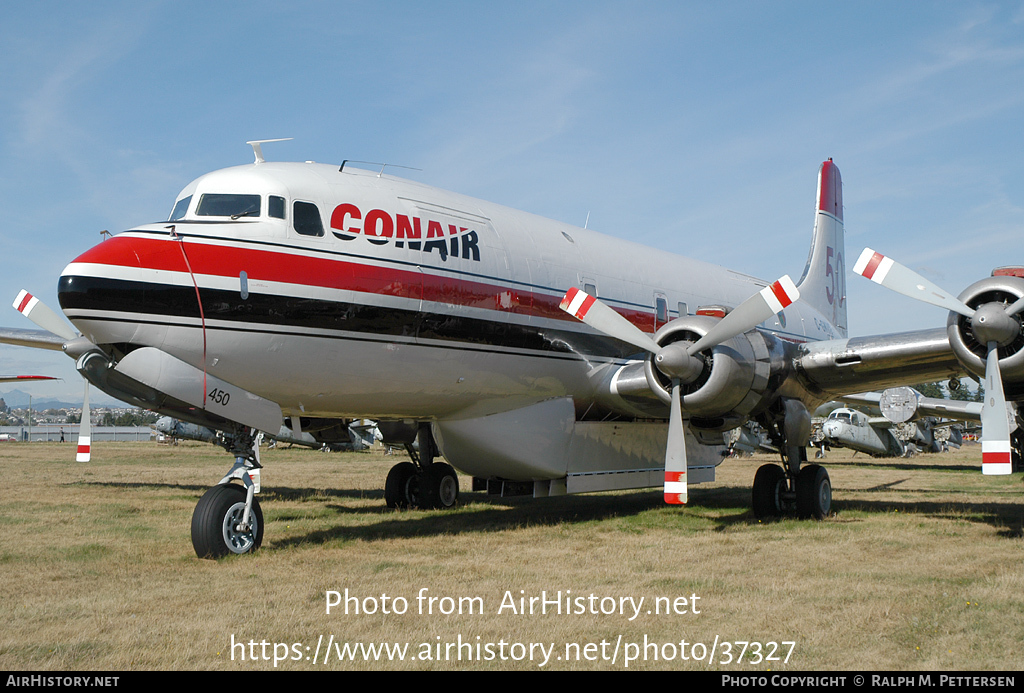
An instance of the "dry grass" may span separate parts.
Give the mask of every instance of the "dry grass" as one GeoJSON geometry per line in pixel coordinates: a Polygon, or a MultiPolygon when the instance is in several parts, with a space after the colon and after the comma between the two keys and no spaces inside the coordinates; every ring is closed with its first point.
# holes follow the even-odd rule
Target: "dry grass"
{"type": "Polygon", "coordinates": [[[565,645],[607,642],[608,657],[616,642],[686,643],[796,641],[789,662],[725,663],[721,648],[714,663],[674,660],[631,662],[631,668],[776,670],[881,669],[1018,669],[1024,633],[1024,509],[1021,476],[982,477],[978,445],[947,455],[885,461],[833,452],[828,459],[838,514],[823,522],[758,523],[749,512],[749,483],[767,456],[728,461],[719,468],[719,482],[694,488],[688,508],[665,508],[657,491],[604,494],[542,500],[495,498],[463,491],[461,506],[451,512],[387,511],[380,490],[391,459],[378,453],[323,454],[301,449],[267,451],[262,502],[267,524],[263,549],[256,555],[209,562],[195,558],[188,531],[197,498],[229,468],[228,456],[209,445],[193,444],[172,448],[139,443],[96,445],[91,464],[74,464],[72,447],[53,444],[0,444],[0,529],[0,608],[5,624],[0,635],[0,670],[273,669],[273,661],[252,661],[230,642],[288,643],[278,669],[534,669],[536,660],[369,662],[311,662],[320,635],[343,642],[409,642],[411,654],[420,654],[419,643],[555,643],[550,669],[622,669],[624,660],[564,661],[565,645]],[[516,597],[570,591],[573,596],[646,598],[641,616],[496,613],[507,589],[516,597]],[[407,598],[410,610],[403,615],[325,613],[325,592],[348,590],[353,596],[407,598]],[[415,597],[423,587],[433,597],[480,597],[484,614],[419,614],[415,597]],[[688,597],[696,593],[701,614],[647,615],[655,597],[688,597]]]}

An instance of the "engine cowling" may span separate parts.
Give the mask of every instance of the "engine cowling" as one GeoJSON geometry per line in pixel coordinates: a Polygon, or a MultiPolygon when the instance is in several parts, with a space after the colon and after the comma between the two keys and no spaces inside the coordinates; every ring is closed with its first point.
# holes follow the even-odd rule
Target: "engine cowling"
{"type": "MultiPolygon", "coordinates": [[[[980,343],[974,333],[971,319],[951,311],[947,321],[947,336],[951,347],[958,361],[973,374],[984,377],[986,367],[987,345],[980,343]]],[[[993,276],[974,283],[962,292],[958,298],[972,309],[977,309],[986,304],[996,302],[1009,305],[1024,295],[1024,279],[1012,276],[993,276]]],[[[1024,329],[1021,329],[1013,340],[998,348],[1000,371],[1005,382],[1024,381],[1024,329]]],[[[1019,323],[1022,319],[1019,314],[1011,318],[1019,323]]]]}
{"type": "MultiPolygon", "coordinates": [[[[703,371],[693,382],[682,384],[681,399],[682,408],[691,418],[691,425],[706,430],[724,431],[740,425],[766,398],[769,393],[769,377],[771,373],[771,348],[762,334],[755,330],[732,338],[697,355],[704,360],[703,371]]],[[[687,316],[672,321],[660,328],[653,338],[662,347],[678,342],[695,342],[706,334],[717,322],[715,318],[703,316],[687,316]]],[[[665,405],[671,402],[671,380],[656,367],[653,354],[645,359],[644,370],[649,388],[665,405]]]]}

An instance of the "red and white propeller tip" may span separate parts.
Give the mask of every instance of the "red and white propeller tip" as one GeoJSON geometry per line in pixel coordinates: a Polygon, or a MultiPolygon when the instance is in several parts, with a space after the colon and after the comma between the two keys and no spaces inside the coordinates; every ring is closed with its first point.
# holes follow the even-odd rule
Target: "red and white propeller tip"
{"type": "Polygon", "coordinates": [[[64,319],[59,316],[45,304],[25,290],[21,290],[12,306],[38,326],[69,341],[75,339],[78,335],[67,323],[64,319]]]}
{"type": "Polygon", "coordinates": [[[76,458],[76,462],[89,462],[91,458],[91,416],[89,404],[89,384],[86,379],[83,400],[82,416],[80,424],[76,458]]]}
{"type": "Polygon", "coordinates": [[[607,335],[634,345],[643,350],[656,354],[660,347],[653,339],[616,311],[594,297],[574,287],[568,290],[560,304],[560,308],[584,323],[607,335]]]}

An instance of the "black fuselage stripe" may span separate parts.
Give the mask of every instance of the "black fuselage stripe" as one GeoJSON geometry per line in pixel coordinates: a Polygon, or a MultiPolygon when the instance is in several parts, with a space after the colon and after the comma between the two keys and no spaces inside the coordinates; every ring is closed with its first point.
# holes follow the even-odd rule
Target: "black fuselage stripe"
{"type": "MultiPolygon", "coordinates": [[[[636,355],[636,347],[608,337],[564,329],[518,324],[463,315],[310,298],[251,293],[243,300],[238,291],[200,288],[205,320],[248,325],[262,325],[372,335],[378,339],[392,337],[406,340],[452,342],[506,350],[513,349],[545,353],[576,354],[616,360],[636,355]]],[[[73,313],[77,311],[130,314],[200,319],[194,287],[84,276],[63,276],[57,290],[62,309],[73,313]]]]}

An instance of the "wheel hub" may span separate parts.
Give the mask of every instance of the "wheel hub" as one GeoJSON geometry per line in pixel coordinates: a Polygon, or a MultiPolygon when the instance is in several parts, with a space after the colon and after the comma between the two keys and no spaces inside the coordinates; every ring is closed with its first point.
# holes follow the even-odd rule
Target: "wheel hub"
{"type": "Polygon", "coordinates": [[[241,521],[245,511],[245,502],[240,502],[233,505],[226,514],[223,526],[223,538],[228,549],[233,553],[240,554],[247,553],[254,546],[256,531],[256,518],[251,514],[248,526],[244,525],[241,521]]]}

